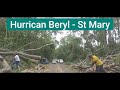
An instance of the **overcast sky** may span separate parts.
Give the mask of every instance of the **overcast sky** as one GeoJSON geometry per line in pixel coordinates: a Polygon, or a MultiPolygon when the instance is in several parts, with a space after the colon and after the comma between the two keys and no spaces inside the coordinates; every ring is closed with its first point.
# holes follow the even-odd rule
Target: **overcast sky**
{"type": "MultiPolygon", "coordinates": [[[[70,34],[71,31],[67,30],[63,30],[63,31],[60,32],[62,33],[57,33],[56,38],[56,40],[60,42],[61,39],[70,34]]],[[[74,33],[76,37],[81,37],[81,34],[79,33],[74,33]]],[[[85,43],[86,42],[82,37],[83,43],[85,43]]],[[[58,44],[57,48],[59,46],[58,44]]],[[[81,46],[83,46],[82,44],[81,46]]]]}

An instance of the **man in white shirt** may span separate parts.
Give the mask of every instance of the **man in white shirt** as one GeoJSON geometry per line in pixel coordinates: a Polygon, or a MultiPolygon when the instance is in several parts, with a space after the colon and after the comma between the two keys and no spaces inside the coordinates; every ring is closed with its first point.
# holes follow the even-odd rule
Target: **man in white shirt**
{"type": "Polygon", "coordinates": [[[12,62],[13,66],[15,63],[17,69],[19,66],[20,59],[18,55],[14,55],[16,56],[13,58],[13,64],[12,62]]]}
{"type": "Polygon", "coordinates": [[[13,58],[15,58],[15,61],[19,61],[20,63],[20,59],[18,55],[17,55],[13,58]]]}

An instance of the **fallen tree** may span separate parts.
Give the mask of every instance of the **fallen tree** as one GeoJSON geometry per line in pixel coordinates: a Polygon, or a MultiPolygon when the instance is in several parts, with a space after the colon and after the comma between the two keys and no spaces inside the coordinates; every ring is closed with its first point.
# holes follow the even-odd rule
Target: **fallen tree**
{"type": "Polygon", "coordinates": [[[30,61],[37,64],[39,63],[39,60],[35,60],[30,58],[27,58],[23,56],[21,56],[19,57],[26,61],[30,61]]]}
{"type": "MultiPolygon", "coordinates": [[[[5,55],[6,56],[6,55],[16,55],[16,54],[23,58],[31,61],[35,63],[39,62],[37,60],[41,60],[41,56],[38,56],[38,55],[30,55],[30,54],[27,54],[22,52],[0,52],[0,55],[5,55]],[[36,60],[36,61],[35,61],[36,60]]],[[[1,57],[2,59],[0,60],[0,62],[3,68],[0,69],[0,73],[9,73],[9,72],[12,72],[11,67],[9,65],[6,60],[1,57]]]]}
{"type": "MultiPolygon", "coordinates": [[[[25,52],[27,52],[39,50],[46,46],[52,45],[54,43],[48,43],[50,44],[46,44],[38,48],[34,49],[23,50],[22,52],[14,51],[7,50],[2,48],[0,48],[0,55],[16,55],[16,54],[22,57],[29,58],[37,60],[41,60],[41,56],[35,55],[26,54],[25,52]]],[[[34,42],[31,42],[27,44],[18,49],[18,50],[24,47],[24,46],[28,46],[26,45],[30,44],[34,42]]]]}
{"type": "MultiPolygon", "coordinates": [[[[108,73],[120,73],[120,63],[117,63],[117,61],[120,62],[120,53],[112,55],[110,55],[106,56],[103,60],[104,64],[104,66],[103,64],[104,70],[108,73]]],[[[85,66],[85,63],[84,63],[86,59],[77,64],[71,65],[72,68],[76,69],[81,73],[85,73],[90,72],[94,73],[94,71],[92,71],[92,70],[89,66],[85,66]]]]}
{"type": "Polygon", "coordinates": [[[11,51],[6,49],[0,48],[0,51],[6,52],[10,52],[11,51]]]}
{"type": "Polygon", "coordinates": [[[38,60],[42,59],[41,58],[41,56],[36,55],[32,55],[21,52],[0,52],[0,55],[16,55],[16,54],[20,56],[22,56],[33,59],[38,60]]]}
{"type": "MultiPolygon", "coordinates": [[[[41,60],[42,57],[37,55],[33,55],[25,53],[25,51],[32,51],[39,50],[46,46],[53,44],[54,43],[49,43],[51,44],[47,44],[39,48],[35,49],[29,49],[22,52],[15,51],[11,51],[6,49],[0,48],[0,55],[6,56],[9,55],[19,55],[20,57],[28,60],[28,59],[35,63],[37,63],[39,62],[34,60],[41,60]]],[[[1,60],[0,61],[0,62],[3,67],[0,71],[0,73],[4,73],[11,72],[11,68],[5,59],[4,60],[2,56],[1,58],[3,59],[1,60]]],[[[22,48],[27,45],[29,45],[27,44],[22,47],[18,49],[18,50],[22,48]]],[[[34,43],[32,42],[30,43],[29,44],[34,43]]]]}
{"type": "Polygon", "coordinates": [[[11,68],[5,59],[4,59],[1,61],[0,62],[3,67],[0,71],[0,73],[7,73],[11,72],[11,68]]]}

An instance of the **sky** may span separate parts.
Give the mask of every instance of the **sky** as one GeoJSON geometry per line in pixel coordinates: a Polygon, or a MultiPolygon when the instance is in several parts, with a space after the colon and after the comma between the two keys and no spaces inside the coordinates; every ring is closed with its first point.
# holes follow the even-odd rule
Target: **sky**
{"type": "Polygon", "coordinates": [[[61,35],[60,33],[57,33],[56,38],[56,40],[60,42],[61,39],[69,34],[69,31],[63,30],[65,31],[61,31],[61,35]]]}
{"type": "MultiPolygon", "coordinates": [[[[62,30],[64,31],[61,31],[61,33],[57,33],[56,38],[56,39],[60,44],[60,40],[66,36],[70,34],[70,31],[66,30],[62,30]]],[[[81,37],[80,33],[74,33],[76,37],[81,37]]],[[[82,37],[83,43],[85,43],[86,42],[82,37]]],[[[80,45],[83,46],[84,48],[84,45],[80,45]]],[[[56,46],[59,47],[59,46],[60,45],[56,46]]]]}

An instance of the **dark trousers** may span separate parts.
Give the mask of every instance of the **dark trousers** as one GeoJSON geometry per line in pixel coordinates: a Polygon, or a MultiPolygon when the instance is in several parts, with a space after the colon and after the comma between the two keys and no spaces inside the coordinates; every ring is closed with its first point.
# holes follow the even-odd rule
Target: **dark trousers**
{"type": "Polygon", "coordinates": [[[12,64],[12,68],[13,68],[14,64],[17,69],[19,65],[19,63],[20,61],[13,61],[12,64]]]}
{"type": "Polygon", "coordinates": [[[103,65],[100,65],[96,66],[96,72],[99,73],[105,73],[105,70],[103,69],[103,65]]]}

